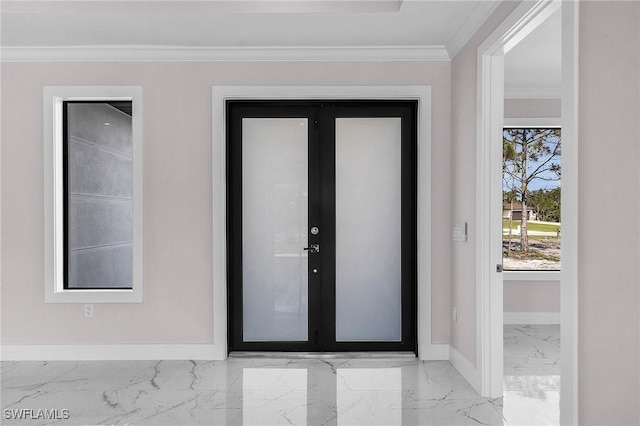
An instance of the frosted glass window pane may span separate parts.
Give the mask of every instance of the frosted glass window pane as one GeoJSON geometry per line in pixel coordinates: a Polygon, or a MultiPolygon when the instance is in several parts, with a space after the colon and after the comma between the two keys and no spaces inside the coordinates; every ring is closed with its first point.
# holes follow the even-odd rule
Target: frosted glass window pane
{"type": "Polygon", "coordinates": [[[243,407],[243,425],[298,425],[303,426],[307,424],[307,369],[245,368],[242,375],[243,381],[242,403],[243,407]]]}
{"type": "Polygon", "coordinates": [[[243,230],[243,341],[308,341],[308,257],[303,248],[307,246],[308,206],[308,160],[308,124],[306,118],[244,118],[242,122],[243,230]]]}
{"type": "Polygon", "coordinates": [[[341,118],[336,120],[336,331],[337,341],[401,341],[401,118],[341,118]]]}
{"type": "Polygon", "coordinates": [[[67,112],[66,156],[67,182],[66,208],[68,219],[66,234],[68,249],[66,254],[67,270],[67,289],[95,288],[131,289],[133,281],[133,145],[131,102],[119,102],[120,109],[109,103],[85,103],[71,102],[66,104],[67,112]]]}
{"type": "Polygon", "coordinates": [[[351,426],[362,425],[372,426],[376,425],[387,426],[402,425],[402,376],[400,368],[364,369],[337,369],[336,375],[337,421],[338,426],[347,425],[351,426]]]}

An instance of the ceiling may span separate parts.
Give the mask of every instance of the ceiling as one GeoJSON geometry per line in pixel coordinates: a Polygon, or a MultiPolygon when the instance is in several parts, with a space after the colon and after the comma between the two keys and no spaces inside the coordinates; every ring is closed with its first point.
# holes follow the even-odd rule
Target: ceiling
{"type": "Polygon", "coordinates": [[[412,1],[356,0],[290,1],[123,1],[27,2],[23,1],[3,2],[2,43],[7,46],[143,45],[164,46],[260,47],[269,46],[361,47],[380,46],[451,46],[461,31],[467,38],[486,18],[497,2],[492,0],[474,1],[412,1]]]}
{"type": "MultiPolygon", "coordinates": [[[[330,49],[422,49],[420,55],[429,52],[429,59],[448,59],[454,56],[499,4],[499,0],[185,0],[142,1],[96,0],[50,1],[4,0],[0,3],[3,61],[14,51],[38,48],[39,52],[65,47],[100,49],[131,47],[153,49],[161,48],[218,49],[266,49],[271,48],[330,49]]],[[[531,36],[506,59],[508,82],[518,88],[554,85],[552,71],[540,72],[541,64],[550,64],[551,60],[535,61],[526,51],[546,52],[555,59],[557,52],[550,53],[546,45],[556,40],[548,28],[537,37],[531,36]],[[528,81],[543,76],[549,81],[528,81]]]]}

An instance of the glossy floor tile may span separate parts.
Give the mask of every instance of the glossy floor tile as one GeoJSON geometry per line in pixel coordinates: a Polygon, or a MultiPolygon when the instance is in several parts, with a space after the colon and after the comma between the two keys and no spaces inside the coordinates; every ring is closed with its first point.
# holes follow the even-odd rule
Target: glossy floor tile
{"type": "Polygon", "coordinates": [[[505,329],[505,354],[508,350],[519,359],[506,369],[504,407],[502,399],[481,398],[447,361],[421,362],[413,358],[385,359],[264,359],[232,358],[221,362],[172,361],[2,362],[1,367],[2,424],[39,425],[423,425],[454,425],[553,424],[557,416],[550,407],[559,387],[557,363],[550,362],[555,355],[544,352],[554,348],[554,337],[547,336],[545,331],[525,328],[505,329]],[[532,357],[544,374],[537,375],[527,362],[532,357]],[[13,418],[22,414],[23,420],[13,418]]]}
{"type": "Polygon", "coordinates": [[[560,325],[504,325],[504,367],[505,375],[560,375],[560,325]]]}
{"type": "Polygon", "coordinates": [[[70,418],[53,422],[41,419],[25,421],[3,420],[3,424],[96,424],[119,425],[131,424],[164,425],[184,424],[189,425],[359,425],[444,424],[502,424],[501,401],[480,398],[448,362],[420,362],[415,360],[345,359],[316,360],[268,359],[231,359],[221,362],[166,361],[156,362],[62,362],[39,363],[29,362],[2,363],[2,410],[31,409],[68,410],[70,418]]]}
{"type": "Polygon", "coordinates": [[[503,412],[506,422],[511,425],[559,425],[560,361],[560,325],[504,325],[504,383],[503,400],[504,408],[503,412]]]}

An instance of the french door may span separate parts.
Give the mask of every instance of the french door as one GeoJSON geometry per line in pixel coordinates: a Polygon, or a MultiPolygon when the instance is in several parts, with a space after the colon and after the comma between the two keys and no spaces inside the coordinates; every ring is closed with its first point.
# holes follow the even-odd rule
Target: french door
{"type": "Polygon", "coordinates": [[[416,351],[416,101],[227,101],[228,205],[227,215],[229,272],[229,346],[231,351],[416,351]]]}

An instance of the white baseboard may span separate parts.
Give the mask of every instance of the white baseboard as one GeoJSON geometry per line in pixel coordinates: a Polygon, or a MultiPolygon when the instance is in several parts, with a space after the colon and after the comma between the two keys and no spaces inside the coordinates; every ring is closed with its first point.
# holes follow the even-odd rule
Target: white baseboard
{"type": "Polygon", "coordinates": [[[449,349],[450,359],[449,357],[450,362],[456,369],[479,394],[481,394],[481,383],[479,370],[478,370],[461,354],[453,347],[451,345],[449,349]]]}
{"type": "Polygon", "coordinates": [[[423,348],[419,346],[419,357],[421,361],[430,361],[445,360],[449,360],[449,344],[428,344],[423,348]]]}
{"type": "Polygon", "coordinates": [[[504,324],[560,324],[560,320],[561,316],[559,312],[505,312],[503,318],[504,324]]]}
{"type": "Polygon", "coordinates": [[[131,345],[0,345],[0,360],[5,361],[69,361],[92,360],[212,360],[219,359],[220,355],[213,344],[135,344],[131,345]]]}
{"type": "MultiPolygon", "coordinates": [[[[227,355],[213,344],[192,344],[182,345],[160,344],[138,344],[134,345],[0,345],[0,360],[5,361],[70,361],[93,360],[223,360],[227,355]]],[[[449,344],[430,344],[425,348],[425,352],[421,354],[421,360],[449,360],[449,344]]]]}

